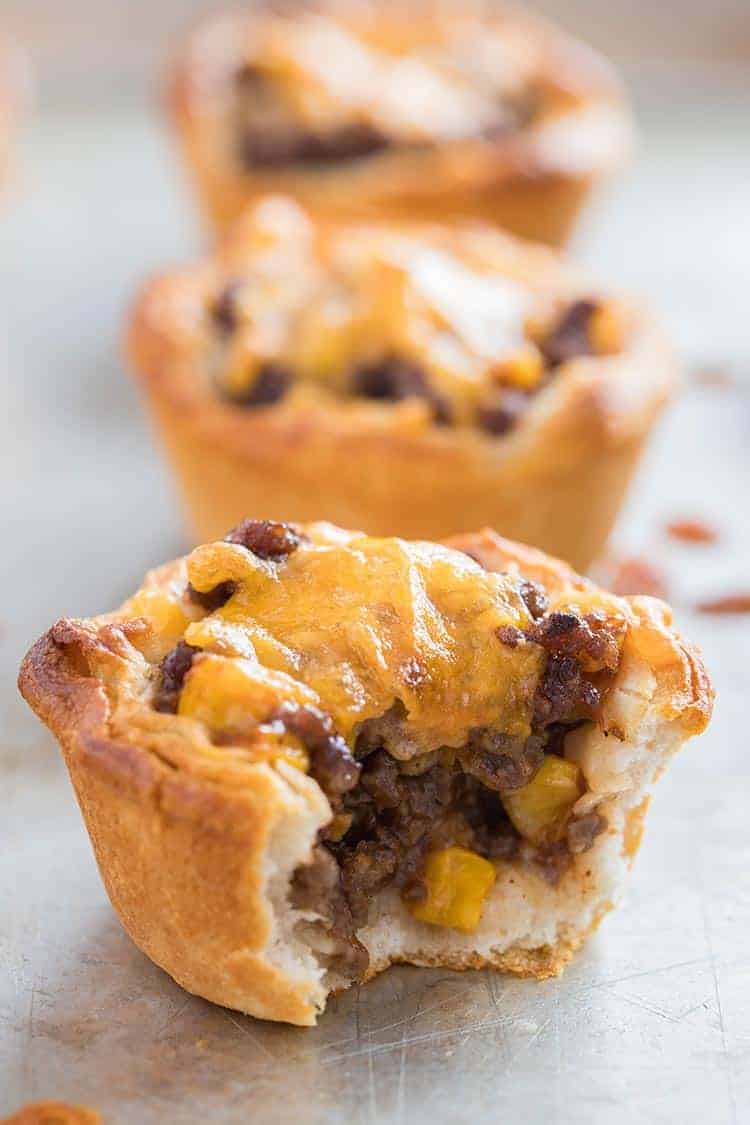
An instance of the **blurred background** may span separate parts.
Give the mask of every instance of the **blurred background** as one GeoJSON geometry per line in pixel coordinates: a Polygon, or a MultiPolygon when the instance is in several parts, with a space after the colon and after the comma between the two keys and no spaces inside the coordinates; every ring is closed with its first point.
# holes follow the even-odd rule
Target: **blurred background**
{"type": "MultiPolygon", "coordinates": [[[[216,0],[100,0],[4,0],[0,7],[6,26],[34,47],[49,83],[96,79],[108,84],[144,76],[162,58],[165,45],[184,27],[186,21],[232,4],[217,5],[216,0]]],[[[750,11],[746,0],[714,0],[710,4],[697,0],[610,0],[606,4],[590,0],[538,0],[527,5],[546,13],[619,61],[640,69],[654,64],[689,63],[701,66],[740,65],[750,57],[750,11]]]]}
{"type": "MultiPolygon", "coordinates": [[[[596,264],[612,262],[619,281],[656,296],[694,354],[706,345],[694,317],[710,303],[716,329],[714,347],[734,352],[747,347],[743,318],[743,266],[747,256],[745,198],[750,150],[750,4],[745,0],[668,0],[659,4],[646,0],[535,0],[527,6],[541,11],[612,57],[624,72],[636,105],[640,129],[640,158],[629,177],[618,181],[605,210],[591,214],[578,242],[579,252],[596,264]],[[644,263],[644,246],[653,251],[644,263]]],[[[169,234],[183,221],[192,229],[192,219],[158,112],[164,66],[181,35],[199,18],[228,6],[214,0],[75,0],[0,0],[0,28],[23,45],[32,63],[36,105],[23,138],[27,157],[22,173],[27,191],[49,181],[55,159],[64,163],[53,171],[61,186],[79,175],[108,173],[99,158],[105,145],[110,168],[129,145],[139,147],[140,162],[113,186],[109,203],[121,221],[148,219],[138,211],[140,193],[146,190],[154,218],[160,216],[165,250],[170,248],[169,234]],[[70,128],[78,128],[89,140],[77,153],[78,168],[68,163],[70,128]],[[105,104],[109,112],[107,129],[98,134],[91,124],[105,104]],[[163,214],[164,191],[169,191],[169,225],[163,214]],[[98,167],[82,172],[89,156],[98,167]]],[[[183,227],[175,249],[185,246],[183,227]]]]}
{"type": "MultiPolygon", "coordinates": [[[[127,1079],[179,1122],[192,1120],[172,1112],[182,1078],[175,1044],[163,1032],[164,1004],[176,1011],[185,999],[134,951],[110,916],[58,757],[14,689],[17,666],[28,644],[62,614],[85,616],[114,606],[137,586],[145,569],[185,550],[180,513],[121,357],[122,320],[139,282],[150,272],[195,256],[204,240],[161,114],[160,93],[165,62],[184,28],[218,5],[192,0],[0,0],[0,32],[21,44],[32,80],[14,143],[13,173],[0,209],[0,783],[5,800],[0,865],[0,963],[10,967],[0,993],[0,1111],[33,1096],[90,1094],[104,1110],[127,1079]],[[83,924],[104,935],[84,981],[70,959],[83,924]],[[125,1067],[114,1085],[86,1061],[111,1057],[125,1067]]],[[[537,1067],[551,1057],[550,1036],[579,1045],[583,1022],[592,1040],[564,1073],[587,1067],[588,1094],[577,1088],[566,1120],[635,1120],[601,1112],[634,1089],[652,1091],[653,1109],[638,1120],[738,1122],[749,1103],[750,963],[744,938],[750,923],[750,885],[745,861],[750,778],[742,744],[747,696],[747,617],[695,613],[700,601],[750,589],[749,462],[750,315],[750,2],[740,0],[542,0],[533,5],[608,54],[621,66],[635,104],[640,138],[635,161],[588,212],[571,249],[606,283],[644,294],[664,318],[683,360],[685,388],[654,441],[615,538],[617,557],[655,568],[687,634],[700,642],[721,694],[716,719],[700,751],[691,749],[663,785],[634,888],[634,913],[622,912],[606,926],[606,972],[626,974],[667,959],[695,966],[685,973],[630,986],[636,998],[628,1010],[613,991],[600,990],[581,1019],[580,997],[597,969],[596,950],[539,999],[539,1030],[517,1024],[525,1052],[504,1052],[497,1067],[524,1072],[538,1101],[537,1067]],[[665,526],[677,518],[699,519],[716,531],[716,542],[701,547],[671,540],[665,526]],[[640,908],[655,923],[650,938],[634,922],[640,908]],[[715,790],[722,769],[732,775],[731,794],[715,790]],[[664,1079],[673,1083],[669,1107],[659,1101],[664,1079]],[[545,996],[559,1005],[550,1032],[545,996]]],[[[247,1052],[250,1023],[244,1020],[235,1049],[247,1052]]],[[[156,1111],[112,1120],[163,1121],[156,1111]]],[[[276,1052],[280,1040],[267,1033],[264,1050],[276,1052]]],[[[553,1087],[562,1090],[559,1054],[553,1087]]]]}
{"type": "MultiPolygon", "coordinates": [[[[166,65],[187,28],[223,4],[201,0],[0,0],[0,30],[20,44],[28,61],[32,87],[15,139],[13,172],[0,217],[0,355],[11,378],[0,380],[0,402],[9,432],[0,446],[0,466],[16,484],[1,497],[3,526],[24,531],[36,519],[35,540],[44,545],[46,521],[37,519],[39,479],[52,491],[54,509],[107,514],[116,502],[125,523],[139,525],[136,537],[114,528],[88,545],[95,558],[111,562],[113,544],[127,537],[130,567],[121,573],[122,588],[112,592],[111,579],[89,575],[81,600],[49,592],[49,604],[35,606],[40,629],[54,612],[89,612],[114,601],[148,564],[183,546],[179,520],[161,463],[155,454],[120,354],[121,323],[134,291],[146,274],[195,256],[204,242],[160,104],[166,65]],[[102,471],[88,473],[92,455],[102,471]]],[[[723,367],[740,383],[750,370],[747,294],[750,289],[750,223],[747,215],[750,178],[750,4],[745,0],[664,0],[538,0],[532,5],[611,56],[622,69],[635,105],[639,135],[635,162],[588,210],[571,249],[605,282],[649,297],[666,322],[688,368],[723,367]]],[[[644,519],[632,528],[637,539],[644,538],[644,519]]]]}

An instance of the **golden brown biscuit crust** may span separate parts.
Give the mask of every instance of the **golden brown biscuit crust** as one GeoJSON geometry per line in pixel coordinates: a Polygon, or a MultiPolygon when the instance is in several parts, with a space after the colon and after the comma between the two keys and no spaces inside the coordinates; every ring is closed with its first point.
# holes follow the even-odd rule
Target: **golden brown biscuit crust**
{"type": "MultiPolygon", "coordinates": [[[[307,166],[243,172],[227,151],[225,122],[233,74],[243,60],[243,46],[263,36],[264,16],[252,13],[210,21],[196,30],[177,61],[169,86],[168,105],[186,163],[207,218],[218,231],[227,229],[247,204],[270,192],[289,193],[317,212],[358,217],[419,218],[441,220],[472,217],[499,224],[520,236],[560,246],[567,239],[582,205],[600,179],[624,163],[629,153],[631,124],[622,86],[605,60],[549,23],[525,11],[508,6],[483,17],[489,29],[507,28],[512,36],[529,39],[539,54],[538,75],[547,108],[534,125],[510,133],[504,140],[443,143],[426,150],[394,149],[361,161],[340,162],[330,169],[314,170],[307,166]],[[551,139],[544,134],[558,132],[565,113],[569,132],[551,139]]],[[[355,31],[373,20],[371,5],[307,4],[355,31]]],[[[429,39],[445,5],[427,2],[409,10],[409,39],[429,39]]],[[[397,41],[403,34],[403,7],[394,3],[375,7],[378,40],[397,41]]]]}
{"type": "MultiPolygon", "coordinates": [[[[133,941],[189,991],[257,1016],[304,1025],[313,1024],[329,988],[267,954],[273,910],[266,871],[276,829],[295,821],[308,842],[330,815],[329,805],[315,781],[291,768],[272,770],[263,763],[237,771],[203,770],[183,750],[180,769],[115,728],[105,682],[128,682],[128,630],[138,630],[139,623],[116,625],[107,617],[89,622],[61,621],[34,645],[22,665],[18,684],[24,697],[59,739],[110,899],[133,941]]],[[[702,730],[710,717],[713,693],[699,654],[673,633],[669,608],[651,598],[617,599],[633,616],[624,653],[644,665],[652,679],[654,713],[677,732],[679,742],[702,730]]],[[[487,965],[539,978],[558,973],[607,907],[606,902],[583,930],[560,933],[555,943],[532,949],[519,944],[483,955],[410,951],[407,959],[415,964],[439,964],[458,969],[487,965]]],[[[553,593],[596,597],[596,589],[558,561],[487,532],[453,539],[451,545],[472,555],[489,568],[514,571],[545,583],[553,593]]],[[[163,567],[152,580],[157,586],[169,583],[182,562],[163,567]]],[[[639,843],[636,824],[625,842],[630,861],[639,843]]],[[[392,959],[374,957],[369,976],[384,969],[392,959]]],[[[151,706],[134,700],[133,715],[151,706]]]]}
{"type": "MultiPolygon", "coordinates": [[[[212,541],[251,511],[259,516],[305,523],[322,517],[340,525],[360,527],[374,535],[433,540],[486,525],[566,559],[583,571],[603,549],[646,441],[675,383],[674,356],[647,312],[626,305],[633,327],[621,353],[573,359],[531,402],[514,431],[497,438],[474,427],[415,424],[410,405],[316,398],[297,403],[293,396],[267,408],[243,409],[222,399],[201,370],[200,350],[208,290],[246,268],[249,218],[220,252],[197,269],[159,277],[144,289],[131,316],[127,339],[128,351],[181,490],[194,541],[212,541]]],[[[587,291],[586,282],[546,249],[526,245],[493,231],[485,237],[499,276],[526,279],[569,300],[587,291]]],[[[442,239],[459,262],[476,243],[476,228],[452,230],[408,226],[394,229],[442,239]]],[[[323,248],[332,239],[346,243],[347,228],[322,226],[317,235],[323,248]]]]}

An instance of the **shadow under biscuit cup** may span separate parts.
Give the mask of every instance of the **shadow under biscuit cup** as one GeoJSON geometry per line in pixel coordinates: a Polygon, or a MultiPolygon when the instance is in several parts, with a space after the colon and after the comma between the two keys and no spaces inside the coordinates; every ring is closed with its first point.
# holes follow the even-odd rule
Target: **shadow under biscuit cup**
{"type": "Polygon", "coordinates": [[[216,231],[225,231],[248,204],[269,193],[287,193],[315,212],[335,217],[448,220],[473,218],[501,225],[518,235],[558,245],[566,241],[591,190],[626,164],[632,145],[632,118],[619,80],[605,60],[546,21],[518,9],[496,8],[491,17],[469,5],[421,4],[409,9],[393,4],[324,5],[313,13],[289,15],[249,13],[215,19],[199,26],[182,51],[172,75],[169,92],[170,115],[203,211],[216,231]]]}
{"type": "Polygon", "coordinates": [[[600,292],[550,251],[478,225],[314,223],[289,201],[271,197],[246,214],[216,254],[192,269],[162,276],[143,289],[129,324],[128,349],[182,495],[194,540],[213,539],[248,514],[304,522],[321,517],[376,534],[432,539],[486,525],[586,568],[603,549],[646,440],[673,387],[675,371],[671,350],[648,312],[627,300],[600,292]]]}

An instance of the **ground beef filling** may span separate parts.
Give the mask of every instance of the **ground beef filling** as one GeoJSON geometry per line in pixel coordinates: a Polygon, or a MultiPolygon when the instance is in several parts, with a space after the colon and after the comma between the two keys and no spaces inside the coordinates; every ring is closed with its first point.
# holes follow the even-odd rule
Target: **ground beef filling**
{"type": "Polygon", "coordinates": [[[607,823],[597,811],[570,821],[563,840],[532,848],[522,840],[506,813],[500,797],[501,791],[518,788],[532,778],[548,752],[562,754],[566,734],[590,719],[607,679],[616,668],[620,655],[617,639],[604,620],[592,614],[581,617],[567,613],[546,613],[546,597],[540,587],[526,582],[524,595],[535,623],[513,643],[539,643],[549,654],[535,697],[533,734],[523,742],[486,727],[473,730],[464,749],[436,763],[434,754],[420,773],[418,763],[397,761],[376,744],[369,729],[358,742],[354,755],[362,761],[358,781],[335,797],[333,821],[321,834],[311,867],[300,868],[294,879],[292,901],[298,908],[317,912],[346,949],[357,951],[348,961],[349,970],[361,964],[363,951],[354,933],[367,922],[370,901],[388,887],[396,887],[407,901],[419,901],[426,895],[422,877],[426,856],[432,849],[458,844],[492,860],[514,858],[521,849],[545,879],[555,885],[570,865],[574,856],[588,850],[607,823]],[[339,879],[324,853],[335,858],[339,879]]]}
{"type": "Polygon", "coordinates": [[[357,369],[352,378],[351,389],[354,394],[371,399],[392,402],[402,401],[409,398],[420,398],[430,405],[434,420],[440,424],[449,424],[451,420],[451,412],[449,404],[430,385],[425,373],[417,363],[394,356],[390,356],[376,364],[364,365],[357,369]]]}
{"type": "Polygon", "coordinates": [[[239,138],[239,154],[243,166],[249,169],[282,167],[293,163],[314,164],[330,164],[348,160],[364,158],[381,152],[391,147],[389,139],[374,126],[364,122],[359,122],[340,126],[325,133],[318,133],[293,127],[280,128],[273,131],[266,128],[249,127],[242,131],[239,138]]]}
{"type": "MultiPolygon", "coordinates": [[[[620,659],[617,633],[597,613],[581,616],[568,612],[547,612],[546,594],[538,585],[524,581],[521,592],[533,622],[527,629],[498,630],[499,644],[539,644],[547,653],[545,668],[534,696],[532,733],[522,740],[490,728],[474,728],[461,750],[435,752],[407,763],[393,758],[377,738],[377,725],[363,731],[352,753],[327,714],[315,707],[284,702],[267,718],[298,739],[308,751],[311,773],[329,798],[334,816],[321,832],[310,863],[296,870],[290,899],[296,908],[318,916],[335,949],[329,965],[353,979],[367,971],[367,955],[355,934],[367,921],[372,898],[391,886],[408,901],[419,902],[426,894],[422,878],[426,857],[434,849],[458,844],[490,860],[511,859],[521,852],[551,884],[558,882],[576,855],[588,850],[607,823],[596,811],[569,821],[563,839],[534,847],[520,837],[504,809],[501,793],[524,786],[541,766],[546,753],[562,754],[567,733],[590,720],[620,659]]],[[[266,558],[281,561],[299,545],[300,536],[291,526],[265,521],[246,521],[227,537],[266,558]]],[[[183,682],[198,650],[181,641],[162,663],[155,705],[161,711],[176,711],[183,682]]]]}
{"type": "Polygon", "coordinates": [[[505,435],[515,428],[527,410],[534,392],[528,392],[507,388],[503,391],[500,403],[480,406],[477,415],[477,421],[479,428],[488,434],[498,437],[505,435]]]}
{"type": "Polygon", "coordinates": [[[417,777],[403,773],[402,765],[382,750],[368,756],[363,766],[359,786],[343,800],[344,810],[352,820],[342,840],[325,842],[339,862],[342,884],[356,927],[366,924],[370,899],[388,886],[396,886],[414,901],[425,896],[421,876],[427,853],[432,849],[457,843],[489,858],[512,858],[517,852],[518,838],[503,809],[499,797],[457,766],[435,765],[417,777]]]}
{"type": "MultiPolygon", "coordinates": [[[[565,309],[539,346],[544,362],[544,371],[539,382],[526,391],[509,385],[493,388],[491,400],[477,407],[475,422],[480,431],[499,438],[516,428],[535,397],[555,376],[562,364],[577,357],[594,354],[590,330],[592,317],[600,306],[594,300],[579,300],[565,309]]],[[[394,404],[410,399],[420,399],[427,404],[434,422],[439,425],[451,425],[454,419],[450,401],[433,386],[429,375],[416,360],[390,353],[376,362],[369,362],[356,367],[349,376],[348,391],[353,397],[394,404]]],[[[229,391],[218,382],[218,392],[235,406],[252,409],[278,404],[294,386],[295,372],[282,362],[265,362],[242,389],[229,391]]],[[[237,297],[242,287],[241,280],[232,279],[216,299],[209,309],[214,328],[223,339],[229,337],[239,325],[237,297]]]]}
{"type": "Polygon", "coordinates": [[[249,408],[256,408],[272,405],[281,401],[290,389],[293,382],[293,376],[290,370],[281,364],[271,362],[267,362],[260,367],[254,379],[240,392],[235,391],[228,397],[234,406],[249,408]]]}
{"type": "Polygon", "coordinates": [[[237,71],[234,82],[235,92],[234,116],[237,158],[242,168],[250,172],[259,169],[276,169],[295,164],[311,164],[324,165],[371,156],[391,147],[390,139],[374,125],[363,121],[344,123],[320,132],[314,131],[280,115],[280,101],[272,83],[258,67],[246,63],[237,71]]]}
{"type": "Polygon", "coordinates": [[[346,742],[334,729],[332,721],[328,715],[313,706],[286,702],[271,714],[271,721],[281,722],[286,730],[301,741],[310,755],[310,772],[333,804],[337,804],[341,796],[354,788],[360,777],[361,768],[352,755],[346,742]]]}
{"type": "Polygon", "coordinates": [[[593,350],[590,335],[591,321],[600,306],[592,299],[582,299],[571,304],[559,319],[553,330],[541,344],[542,353],[549,368],[553,369],[576,357],[591,354],[593,350]]]}

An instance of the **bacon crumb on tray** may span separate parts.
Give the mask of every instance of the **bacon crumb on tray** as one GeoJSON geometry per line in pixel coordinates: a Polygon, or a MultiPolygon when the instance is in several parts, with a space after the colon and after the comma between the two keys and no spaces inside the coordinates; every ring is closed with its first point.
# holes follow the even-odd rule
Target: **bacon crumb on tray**
{"type": "Polygon", "coordinates": [[[707,599],[695,605],[698,612],[709,614],[733,615],[750,613],[750,591],[727,594],[719,596],[713,599],[707,599]]]}
{"type": "Polygon", "coordinates": [[[704,364],[695,368],[692,374],[692,381],[697,385],[714,389],[726,389],[734,386],[735,382],[728,368],[720,364],[704,364]]]}
{"type": "Polygon", "coordinates": [[[684,518],[674,520],[667,523],[665,529],[667,534],[670,538],[681,542],[697,544],[708,544],[715,543],[719,538],[719,533],[715,527],[701,519],[684,518]]]}
{"type": "Polygon", "coordinates": [[[608,574],[607,583],[612,592],[620,596],[644,595],[666,599],[668,595],[668,582],[662,569],[638,556],[631,556],[616,560],[607,566],[608,574]]]}

